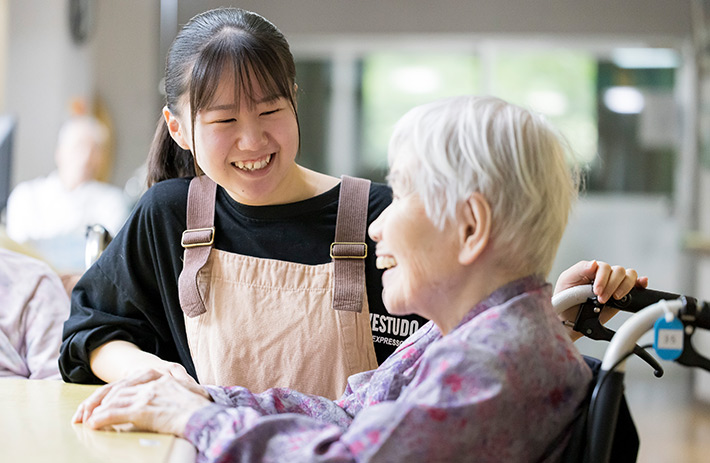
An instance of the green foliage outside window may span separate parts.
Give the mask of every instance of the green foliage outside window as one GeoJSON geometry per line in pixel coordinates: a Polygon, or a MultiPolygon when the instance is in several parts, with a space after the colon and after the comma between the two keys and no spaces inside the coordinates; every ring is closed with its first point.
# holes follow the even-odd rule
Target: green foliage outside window
{"type": "Polygon", "coordinates": [[[559,50],[554,51],[526,52],[501,52],[496,55],[492,83],[492,93],[509,101],[542,113],[567,139],[578,160],[586,165],[593,160],[597,153],[597,98],[596,91],[597,63],[594,57],[583,52],[559,50]]]}
{"type": "Polygon", "coordinates": [[[368,55],[363,61],[362,84],[362,115],[361,162],[367,170],[385,170],[387,146],[395,122],[406,112],[414,106],[449,96],[475,93],[480,90],[479,60],[476,56],[459,54],[395,53],[378,53],[368,55]]]}

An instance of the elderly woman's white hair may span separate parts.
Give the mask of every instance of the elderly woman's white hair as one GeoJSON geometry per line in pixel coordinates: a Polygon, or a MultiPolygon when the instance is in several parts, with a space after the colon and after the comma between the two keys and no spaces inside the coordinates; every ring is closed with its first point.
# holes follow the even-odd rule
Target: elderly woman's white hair
{"type": "Polygon", "coordinates": [[[389,146],[389,163],[391,170],[399,160],[407,157],[407,162],[398,163],[390,182],[397,182],[403,191],[416,192],[425,204],[427,216],[441,228],[455,216],[457,207],[475,192],[482,194],[490,204],[492,215],[491,238],[501,265],[518,274],[548,274],[566,225],[571,206],[576,198],[578,173],[573,166],[568,165],[564,140],[542,116],[494,97],[463,96],[441,100],[414,108],[402,117],[395,127],[389,146]]]}

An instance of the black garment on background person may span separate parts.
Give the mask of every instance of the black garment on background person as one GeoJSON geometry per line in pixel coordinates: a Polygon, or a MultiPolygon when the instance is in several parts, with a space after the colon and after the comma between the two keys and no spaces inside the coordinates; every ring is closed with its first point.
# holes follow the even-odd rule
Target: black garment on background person
{"type": "MultiPolygon", "coordinates": [[[[59,364],[63,379],[68,382],[97,384],[102,383],[90,370],[89,352],[111,340],[127,341],[165,360],[182,364],[191,376],[196,376],[187,341],[183,315],[179,302],[178,279],[183,266],[181,238],[186,225],[186,205],[189,182],[188,178],[167,180],[154,185],[141,199],[124,226],[97,261],[78,282],[72,294],[71,316],[65,321],[59,364]]],[[[290,204],[270,206],[247,206],[236,202],[219,186],[217,190],[215,220],[215,249],[261,258],[268,258],[310,265],[330,263],[329,249],[334,237],[340,184],[329,191],[310,199],[290,204]]],[[[388,314],[382,302],[381,271],[375,268],[375,244],[367,237],[368,255],[366,261],[366,282],[374,344],[379,364],[389,356],[405,338],[427,321],[420,316],[396,317],[388,314]]],[[[391,190],[385,185],[372,183],[370,190],[368,225],[391,203],[391,190]]],[[[239,327],[235,327],[235,337],[239,332],[239,327]]]]}

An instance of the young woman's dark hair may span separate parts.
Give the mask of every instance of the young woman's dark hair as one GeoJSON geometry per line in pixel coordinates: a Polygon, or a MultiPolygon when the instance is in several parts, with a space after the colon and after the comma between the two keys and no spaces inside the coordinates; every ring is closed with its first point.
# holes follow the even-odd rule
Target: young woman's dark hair
{"type": "MultiPolygon", "coordinates": [[[[242,97],[254,104],[252,79],[255,79],[264,95],[287,98],[295,112],[295,64],[286,38],[273,24],[258,14],[235,8],[224,8],[208,11],[196,16],[185,25],[173,42],[167,56],[165,78],[166,107],[174,114],[179,114],[183,96],[187,94],[190,107],[192,141],[193,151],[195,147],[194,129],[197,113],[209,103],[214,96],[224,71],[232,71],[235,81],[235,102],[238,106],[242,97]]],[[[160,117],[149,155],[147,183],[149,187],[158,182],[170,178],[193,176],[200,172],[190,151],[182,149],[171,137],[164,119],[160,117]]]]}

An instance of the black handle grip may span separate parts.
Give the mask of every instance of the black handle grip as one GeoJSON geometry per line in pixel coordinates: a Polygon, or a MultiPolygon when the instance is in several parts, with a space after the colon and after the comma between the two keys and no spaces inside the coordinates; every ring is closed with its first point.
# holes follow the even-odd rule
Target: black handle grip
{"type": "Polygon", "coordinates": [[[604,305],[625,311],[634,313],[661,300],[673,300],[683,297],[686,307],[681,311],[680,318],[685,321],[696,327],[710,330],[710,303],[703,301],[699,301],[695,298],[672,293],[649,289],[641,288],[633,288],[629,293],[620,300],[611,299],[604,305]]]}
{"type": "MultiPolygon", "coordinates": [[[[642,288],[633,288],[627,295],[620,299],[611,299],[604,305],[625,311],[634,313],[661,300],[674,300],[680,298],[682,295],[655,290],[642,288]]],[[[694,298],[686,297],[689,300],[696,301],[694,298]]]]}

